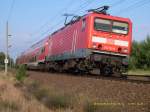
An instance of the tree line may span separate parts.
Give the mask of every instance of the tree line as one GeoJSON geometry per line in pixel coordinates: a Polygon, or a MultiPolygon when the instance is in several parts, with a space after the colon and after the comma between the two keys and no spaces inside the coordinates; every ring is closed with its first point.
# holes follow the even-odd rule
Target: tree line
{"type": "MultiPolygon", "coordinates": [[[[0,52],[0,65],[4,65],[5,53],[4,52],[0,52]]],[[[8,58],[9,62],[8,65],[12,64],[10,65],[14,65],[14,61],[9,55],[8,58]]]]}
{"type": "Polygon", "coordinates": [[[135,39],[132,43],[132,51],[131,55],[129,59],[129,68],[132,69],[150,69],[150,35],[148,35],[145,40],[141,41],[135,41],[135,39]]]}

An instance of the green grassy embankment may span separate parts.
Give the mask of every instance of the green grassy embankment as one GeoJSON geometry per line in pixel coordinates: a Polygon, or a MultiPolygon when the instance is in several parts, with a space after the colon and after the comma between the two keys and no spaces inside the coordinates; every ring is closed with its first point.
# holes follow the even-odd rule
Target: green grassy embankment
{"type": "Polygon", "coordinates": [[[133,70],[129,70],[128,72],[128,75],[132,75],[143,76],[150,76],[150,70],[137,69],[133,70]]]}

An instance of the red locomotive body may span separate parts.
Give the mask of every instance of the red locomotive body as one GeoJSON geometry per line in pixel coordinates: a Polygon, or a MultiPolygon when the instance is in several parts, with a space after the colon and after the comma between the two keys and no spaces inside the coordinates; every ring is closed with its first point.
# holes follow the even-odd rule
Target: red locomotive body
{"type": "Polygon", "coordinates": [[[129,55],[131,51],[132,29],[132,24],[130,20],[129,19],[117,17],[99,14],[91,14],[91,20],[94,25],[94,29],[92,26],[91,31],[92,32],[90,37],[93,37],[90,40],[90,45],[89,43],[90,48],[95,48],[100,50],[101,51],[105,51],[109,52],[118,53],[118,55],[123,55],[121,54],[129,55]]]}
{"type": "Polygon", "coordinates": [[[126,69],[128,65],[127,60],[131,52],[132,30],[132,24],[130,20],[126,18],[117,17],[101,13],[93,12],[86,15],[73,20],[60,29],[53,33],[48,37],[41,41],[31,47],[31,51],[25,52],[18,60],[18,64],[24,64],[29,65],[35,63],[37,69],[38,68],[53,69],[59,71],[65,70],[82,71],[87,72],[91,71],[95,69],[100,69],[100,73],[109,75],[117,72],[121,73],[126,69]]]}

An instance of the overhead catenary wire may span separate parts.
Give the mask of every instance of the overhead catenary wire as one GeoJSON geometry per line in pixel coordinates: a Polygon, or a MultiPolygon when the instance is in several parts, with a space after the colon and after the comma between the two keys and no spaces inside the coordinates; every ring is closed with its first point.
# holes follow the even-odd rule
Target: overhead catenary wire
{"type": "Polygon", "coordinates": [[[125,0],[119,0],[115,2],[110,5],[111,7],[112,8],[113,8],[127,1],[125,0]]]}
{"type": "MultiPolygon", "coordinates": [[[[72,13],[78,12],[79,11],[85,8],[91,4],[93,4],[91,3],[95,1],[93,0],[89,1],[87,1],[77,7],[77,9],[73,10],[72,13]]],[[[112,6],[114,6],[127,0],[121,1],[123,0],[118,0],[118,1],[113,3],[112,6]]],[[[59,23],[56,24],[57,27],[57,25],[62,24],[60,23],[64,21],[63,20],[60,20],[59,23]]],[[[50,32],[49,28],[45,33],[42,33],[44,34],[48,33],[49,30],[50,32]]],[[[52,30],[53,29],[56,27],[54,26],[52,26],[52,30]]],[[[44,35],[40,35],[42,36],[44,35]]]]}
{"type": "MultiPolygon", "coordinates": [[[[93,0],[89,1],[86,1],[78,6],[75,10],[71,11],[73,13],[77,12],[83,9],[89,5],[93,2],[95,1],[93,0]]],[[[61,24],[62,21],[63,23],[63,20],[59,20],[61,21],[57,21],[59,22],[54,25],[48,28],[49,29],[40,34],[41,35],[37,37],[39,37],[43,36],[49,32],[51,29],[51,31],[56,27],[61,24]]],[[[40,32],[45,26],[47,26],[49,21],[48,21],[44,23],[37,31],[30,35],[32,36],[37,35],[39,31],[40,32]]],[[[61,14],[57,13],[53,18],[53,19],[50,20],[56,20],[54,19],[60,15],[61,14]]],[[[72,5],[73,2],[72,1],[72,0],[71,1],[71,2],[70,2],[66,5],[67,7],[72,5]]],[[[115,4],[118,4],[122,1],[120,0],[118,1],[113,3],[113,7],[115,4]]],[[[62,9],[59,11],[62,12],[66,10],[67,8],[66,7],[62,9]]]]}
{"type": "Polygon", "coordinates": [[[61,21],[60,21],[53,26],[51,27],[52,28],[47,30],[44,32],[39,36],[37,37],[42,37],[43,36],[49,32],[50,32],[50,30],[52,31],[55,27],[61,24],[64,20],[65,19],[61,19],[61,21]]]}
{"type": "MultiPolygon", "coordinates": [[[[41,31],[45,26],[47,26],[50,20],[56,20],[54,19],[61,15],[60,13],[57,13],[55,16],[48,21],[43,24],[39,29],[32,34],[30,35],[32,36],[37,35],[37,33],[41,31]]],[[[63,12],[68,9],[70,7],[71,7],[74,2],[71,0],[64,8],[59,11],[59,12],[63,13],[61,12],[65,13],[63,12]],[[67,7],[67,8],[66,9],[66,7],[67,7]]],[[[84,5],[89,5],[87,3],[90,1],[85,1],[85,2],[77,7],[77,8],[78,9],[73,11],[73,13],[78,11],[77,10],[82,10],[78,8],[80,8],[84,5]]],[[[57,22],[59,23],[61,23],[59,22],[63,20],[61,20],[57,22]]],[[[52,26],[53,28],[54,30],[54,26],[52,26]]],[[[55,24],[59,25],[57,23],[55,24]]],[[[48,28],[51,29],[51,28],[52,27],[48,28]]],[[[46,32],[49,30],[45,31],[46,32]]],[[[43,32],[42,34],[44,34],[43,32]]],[[[92,0],[92,1],[93,1],[94,0],[92,0]]]]}
{"type": "Polygon", "coordinates": [[[139,1],[138,1],[131,5],[126,8],[123,9],[117,12],[116,14],[121,14],[127,12],[132,11],[136,8],[143,6],[149,3],[150,3],[150,0],[144,0],[146,1],[141,0],[139,1]]]}
{"type": "MultiPolygon", "coordinates": [[[[44,32],[39,36],[38,37],[38,38],[44,36],[45,35],[54,29],[56,29],[54,28],[61,24],[64,20],[65,19],[62,19],[59,21],[54,25],[49,28],[47,28],[49,29],[44,32]]],[[[91,0],[93,1],[87,1],[82,4],[78,6],[76,10],[73,10],[73,13],[81,10],[86,7],[95,0],[91,0]],[[83,8],[83,6],[84,6],[84,7],[83,8]]],[[[61,10],[61,12],[62,12],[62,11],[61,10]]],[[[57,14],[57,16],[58,16],[58,15],[57,14]]],[[[47,21],[47,23],[48,23],[48,22],[47,21]]],[[[46,25],[46,24],[45,23],[45,25],[46,25]]]]}
{"type": "MultiPolygon", "coordinates": [[[[90,1],[87,1],[77,7],[77,9],[72,11],[72,13],[74,13],[81,10],[86,7],[94,1],[94,0],[90,1]]],[[[63,19],[59,21],[56,25],[52,26],[52,28],[47,30],[46,33],[47,33],[51,30],[52,30],[57,26],[61,24],[64,20],[63,19]]],[[[45,33],[44,32],[44,34],[45,34],[45,33]]]]}
{"type": "Polygon", "coordinates": [[[66,6],[59,10],[58,13],[57,13],[51,18],[39,27],[39,29],[37,29],[33,34],[32,32],[31,36],[37,35],[37,33],[41,31],[44,27],[48,26],[49,21],[54,20],[59,16],[61,15],[59,14],[65,11],[70,7],[72,6],[75,1],[75,0],[74,1],[70,0],[69,3],[66,4],[66,6]]]}
{"type": "Polygon", "coordinates": [[[93,2],[95,1],[93,0],[89,1],[87,1],[79,6],[78,8],[72,11],[74,13],[79,11],[83,9],[89,5],[93,2]]]}
{"type": "MultiPolygon", "coordinates": [[[[87,1],[82,4],[78,6],[76,10],[71,11],[71,13],[74,13],[79,11],[86,7],[94,1],[94,0],[90,1],[87,1]]],[[[64,20],[60,20],[59,23],[56,24],[56,26],[62,23],[64,20]]],[[[54,25],[53,28],[55,27],[54,25]]]]}

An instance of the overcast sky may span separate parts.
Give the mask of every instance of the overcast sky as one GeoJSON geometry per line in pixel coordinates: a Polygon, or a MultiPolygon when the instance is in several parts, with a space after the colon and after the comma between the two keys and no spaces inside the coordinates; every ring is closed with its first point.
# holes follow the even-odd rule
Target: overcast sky
{"type": "Polygon", "coordinates": [[[78,15],[82,15],[86,13],[86,10],[93,8],[96,8],[104,5],[108,5],[111,6],[108,12],[112,15],[124,17],[129,18],[132,20],[133,24],[133,39],[138,41],[143,40],[146,36],[146,35],[150,34],[150,0],[13,0],[0,0],[0,51],[5,51],[6,24],[7,19],[9,22],[9,31],[12,36],[13,37],[9,39],[9,43],[13,46],[9,49],[9,54],[15,58],[22,52],[34,43],[43,38],[63,25],[64,19],[63,14],[66,13],[73,13],[78,15]]]}

